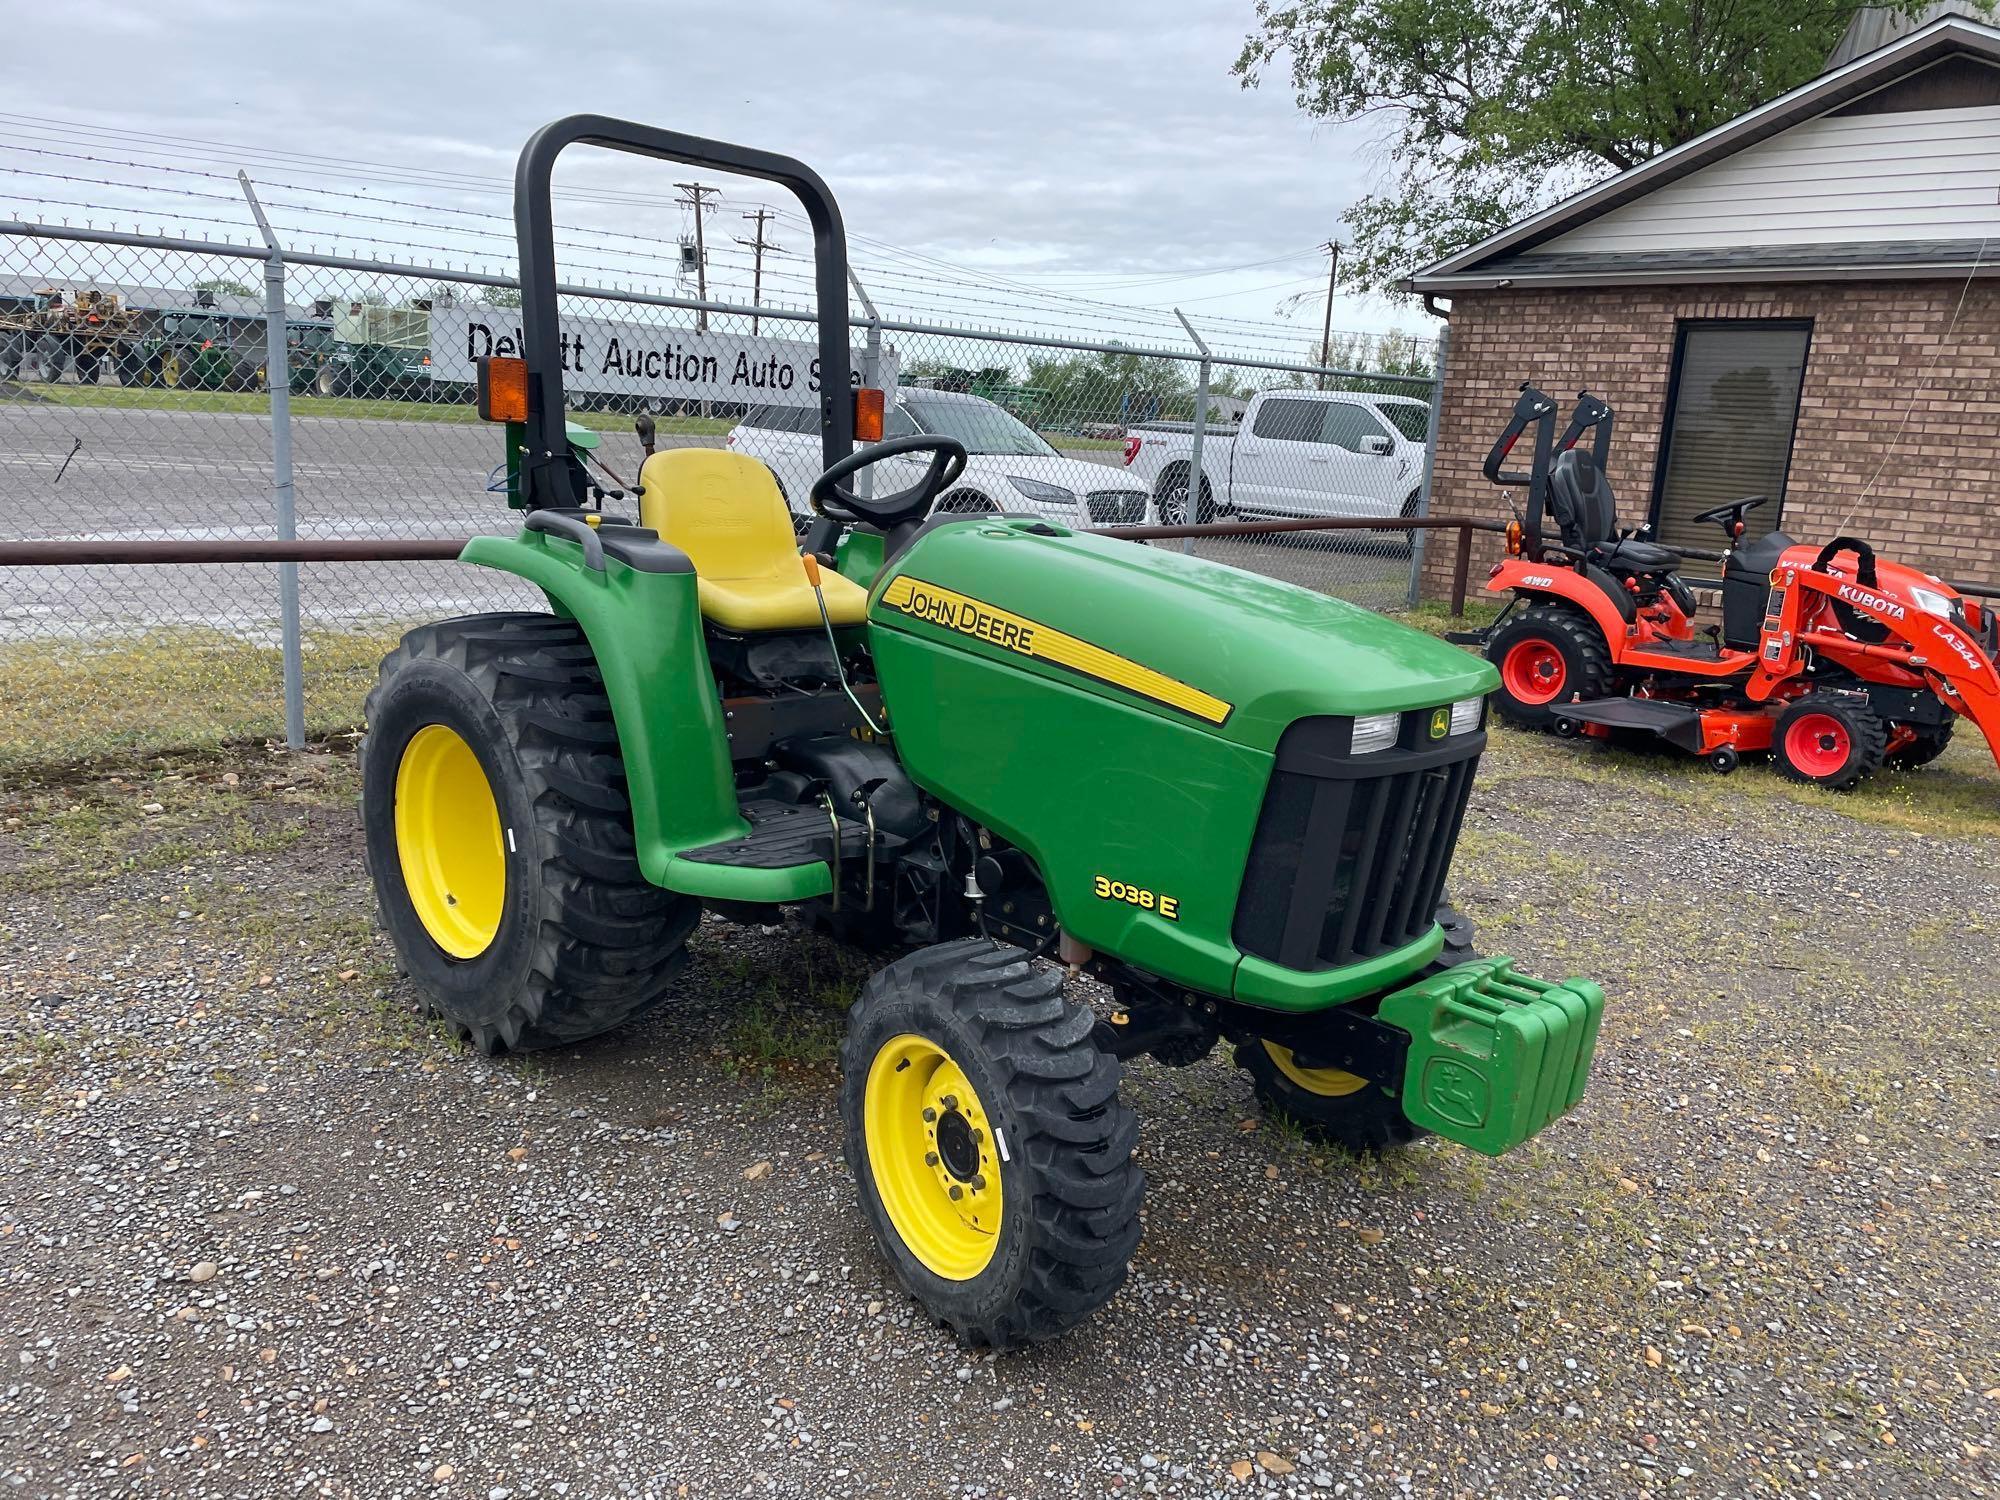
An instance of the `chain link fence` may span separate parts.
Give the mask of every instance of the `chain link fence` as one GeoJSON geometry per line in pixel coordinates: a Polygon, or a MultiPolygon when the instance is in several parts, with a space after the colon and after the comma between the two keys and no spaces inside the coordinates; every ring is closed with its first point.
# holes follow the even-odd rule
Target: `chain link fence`
{"type": "MultiPolygon", "coordinates": [[[[453,538],[516,526],[496,487],[502,443],[473,410],[474,358],[518,348],[518,293],[507,279],[180,240],[12,224],[0,235],[0,539],[189,540],[453,538]]],[[[1082,527],[1258,517],[1390,517],[1423,513],[1437,382],[1422,349],[1400,348],[1404,369],[1367,375],[1207,352],[1195,337],[1186,351],[933,326],[857,315],[854,368],[891,392],[888,432],[933,431],[960,438],[973,456],[942,508],[1031,514],[1082,527]]],[[[408,624],[455,613],[540,606],[539,595],[514,579],[447,561],[12,568],[0,574],[0,766],[284,733],[285,652],[297,651],[295,724],[316,735],[352,729],[378,658],[408,624]]],[[[799,517],[819,465],[811,315],[574,287],[562,297],[570,420],[600,434],[594,459],[615,483],[634,477],[641,456],[632,419],[651,416],[660,446],[724,446],[766,462],[799,517]]],[[[1383,609],[1414,601],[1416,533],[1351,531],[1155,542],[1383,609]]]]}

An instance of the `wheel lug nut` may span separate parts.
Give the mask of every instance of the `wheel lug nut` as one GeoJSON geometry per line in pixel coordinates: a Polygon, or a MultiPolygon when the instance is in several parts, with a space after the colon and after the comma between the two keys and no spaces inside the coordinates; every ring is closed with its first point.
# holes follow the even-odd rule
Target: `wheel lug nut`
{"type": "Polygon", "coordinates": [[[983,1174],[978,1174],[972,1179],[971,1185],[975,1192],[984,1190],[987,1184],[986,1179],[983,1174]]]}
{"type": "Polygon", "coordinates": [[[939,1155],[934,1152],[928,1152],[925,1159],[927,1165],[934,1168],[939,1165],[940,1159],[939,1155]]]}
{"type": "Polygon", "coordinates": [[[955,1096],[951,1095],[947,1095],[942,1097],[940,1102],[946,1110],[956,1110],[958,1107],[958,1102],[955,1096]]]}
{"type": "Polygon", "coordinates": [[[937,1119],[937,1113],[935,1109],[927,1106],[922,1110],[922,1117],[924,1121],[928,1123],[933,1122],[937,1119]]]}
{"type": "Polygon", "coordinates": [[[958,1184],[952,1184],[949,1188],[949,1195],[951,1199],[955,1201],[963,1197],[963,1190],[958,1184]]]}

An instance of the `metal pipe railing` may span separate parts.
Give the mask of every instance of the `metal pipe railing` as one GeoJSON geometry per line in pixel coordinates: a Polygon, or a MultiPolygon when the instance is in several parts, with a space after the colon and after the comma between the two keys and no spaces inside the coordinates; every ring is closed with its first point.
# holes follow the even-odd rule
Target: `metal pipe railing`
{"type": "MultiPolygon", "coordinates": [[[[110,541],[63,539],[0,541],[0,568],[211,563],[349,563],[353,562],[455,560],[469,538],[434,539],[228,540],[170,540],[110,541]]],[[[1468,593],[1473,534],[1504,534],[1505,523],[1467,518],[1427,516],[1387,518],[1337,518],[1218,522],[1201,525],[1108,527],[1098,534],[1135,541],[1246,537],[1304,532],[1383,531],[1421,532],[1455,530],[1458,538],[1448,598],[1451,615],[1462,616],[1468,593]]],[[[2000,585],[1945,580],[1957,592],[1979,598],[2000,598],[2000,585]]]]}
{"type": "MultiPolygon", "coordinates": [[[[0,567],[228,563],[322,563],[456,559],[468,538],[445,539],[118,541],[55,539],[0,542],[0,567]]],[[[1450,594],[1452,615],[1462,615],[1468,586],[1471,535],[1474,531],[1501,532],[1502,524],[1450,517],[1375,518],[1352,518],[1223,522],[1198,525],[1105,528],[1100,534],[1136,541],[1242,537],[1295,532],[1458,530],[1460,535],[1450,594]]]]}

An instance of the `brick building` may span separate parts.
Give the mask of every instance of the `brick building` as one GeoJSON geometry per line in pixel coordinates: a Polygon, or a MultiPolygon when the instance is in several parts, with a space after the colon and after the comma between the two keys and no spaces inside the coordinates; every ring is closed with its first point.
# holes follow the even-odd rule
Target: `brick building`
{"type": "MultiPolygon", "coordinates": [[[[1502,518],[1515,491],[1497,493],[1479,471],[1524,379],[1563,399],[1586,387],[1615,406],[1618,433],[1609,468],[1624,526],[1650,520],[1660,541],[1716,549],[1720,535],[1691,523],[1693,513],[1739,495],[1768,494],[1752,533],[1778,525],[1799,541],[1858,533],[1889,554],[1960,581],[2000,582],[2000,226],[2000,30],[1950,15],[1854,59],[1718,129],[1599,184],[1415,275],[1409,284],[1434,306],[1449,301],[1449,340],[1433,490],[1433,513],[1502,518]]],[[[1425,591],[1444,592],[1454,548],[1428,549],[1425,591]]]]}

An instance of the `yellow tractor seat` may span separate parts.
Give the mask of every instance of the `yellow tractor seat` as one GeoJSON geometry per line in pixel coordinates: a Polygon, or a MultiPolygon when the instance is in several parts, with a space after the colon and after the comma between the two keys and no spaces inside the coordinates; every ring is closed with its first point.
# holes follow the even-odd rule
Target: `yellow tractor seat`
{"type": "MultiPolygon", "coordinates": [[[[790,512],[769,468],[753,458],[721,450],[683,447],[657,453],[646,460],[641,471],[640,522],[689,555],[695,567],[701,613],[712,623],[730,631],[759,632],[822,628],[819,607],[803,567],[790,512]]],[[[859,585],[827,568],[820,574],[827,615],[835,627],[863,624],[868,594],[859,585]]]]}

